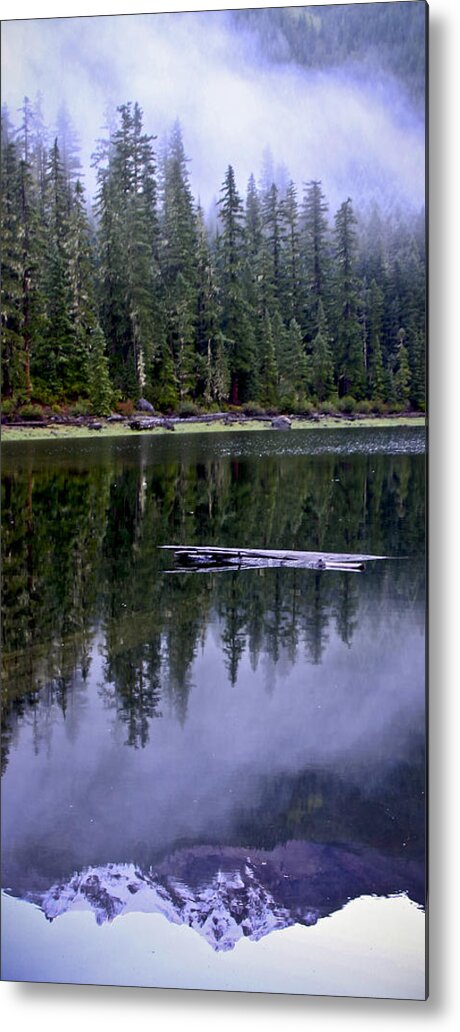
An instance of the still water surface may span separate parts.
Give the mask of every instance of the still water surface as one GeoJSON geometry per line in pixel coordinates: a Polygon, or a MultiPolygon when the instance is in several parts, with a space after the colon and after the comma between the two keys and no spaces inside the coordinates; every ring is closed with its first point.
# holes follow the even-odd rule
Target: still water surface
{"type": "MultiPolygon", "coordinates": [[[[101,929],[148,913],[158,953],[170,924],[186,927],[211,952],[240,956],[245,940],[260,948],[288,928],[327,937],[327,918],[362,898],[403,896],[412,906],[424,906],[425,718],[424,659],[424,433],[403,428],[147,438],[5,445],[3,461],[3,535],[5,704],[3,726],[3,886],[9,896],[33,904],[57,925],[68,911],[90,911],[101,929]],[[299,549],[382,554],[392,557],[359,573],[283,569],[179,573],[159,545],[173,543],[299,549]]],[[[15,958],[10,978],[33,978],[33,933],[26,954],[15,958]]],[[[45,976],[59,979],[57,952],[49,951],[45,976]]],[[[188,984],[186,947],[182,965],[171,984],[188,984]]],[[[231,986],[249,988],[243,966],[231,986]]],[[[206,985],[205,963],[191,984],[206,985]]],[[[144,984],[167,984],[153,971],[144,984]]],[[[17,948],[5,935],[4,956],[17,948]]]]}

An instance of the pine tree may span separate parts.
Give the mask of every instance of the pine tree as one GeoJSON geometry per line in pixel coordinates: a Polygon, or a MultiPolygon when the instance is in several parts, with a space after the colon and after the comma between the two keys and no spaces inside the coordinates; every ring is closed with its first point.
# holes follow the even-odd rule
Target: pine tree
{"type": "Polygon", "coordinates": [[[305,330],[307,340],[313,340],[319,330],[319,304],[320,300],[325,311],[328,299],[328,282],[330,270],[328,237],[329,231],[327,217],[328,207],[322,189],[321,180],[312,180],[306,186],[302,211],[303,223],[303,232],[301,241],[304,277],[306,292],[304,298],[305,330]]]}
{"type": "Polygon", "coordinates": [[[276,405],[278,400],[278,393],[277,389],[278,373],[275,347],[270,316],[266,315],[263,325],[264,334],[263,341],[261,366],[260,377],[260,393],[263,404],[269,406],[276,405]]]}
{"type": "Polygon", "coordinates": [[[405,345],[405,332],[402,328],[399,332],[399,340],[397,354],[397,362],[394,377],[394,384],[396,400],[399,406],[407,407],[410,395],[410,372],[408,351],[405,345]]]}
{"type": "Polygon", "coordinates": [[[299,217],[296,188],[294,183],[290,181],[287,187],[285,198],[280,205],[282,248],[281,297],[281,307],[285,321],[288,323],[295,318],[299,323],[302,317],[301,282],[301,263],[300,240],[299,217]]]}
{"type": "Polygon", "coordinates": [[[195,357],[195,328],[197,312],[197,226],[186,158],[180,125],[177,121],[172,130],[164,158],[163,179],[163,202],[161,226],[162,234],[161,261],[164,290],[164,307],[167,338],[174,361],[175,373],[180,401],[184,399],[193,392],[193,381],[195,357]]]}
{"type": "Polygon", "coordinates": [[[261,253],[261,280],[260,285],[263,310],[263,314],[273,314],[275,310],[280,304],[282,287],[281,282],[281,245],[282,219],[276,184],[273,184],[263,198],[261,208],[263,233],[261,253]]]}
{"type": "Polygon", "coordinates": [[[368,354],[369,358],[368,367],[368,384],[370,397],[378,401],[382,401],[384,396],[383,360],[380,341],[382,330],[382,320],[384,296],[375,279],[373,279],[370,285],[368,300],[368,354]]]}
{"type": "Polygon", "coordinates": [[[425,411],[426,405],[426,368],[425,345],[425,337],[423,332],[419,331],[416,335],[414,344],[413,359],[413,371],[411,377],[411,395],[410,399],[415,408],[421,411],[425,411]]]}
{"type": "Polygon", "coordinates": [[[99,325],[95,325],[91,332],[90,343],[86,358],[86,363],[88,390],[88,394],[94,414],[105,416],[110,414],[113,401],[113,391],[110,381],[108,363],[106,352],[104,335],[99,325]]]}
{"type": "Polygon", "coordinates": [[[377,334],[373,339],[373,345],[369,376],[369,385],[371,398],[376,401],[383,401],[385,397],[385,376],[379,335],[377,334]]]}
{"type": "Polygon", "coordinates": [[[275,345],[278,375],[278,392],[283,404],[293,405],[305,397],[308,379],[308,363],[300,327],[294,318],[290,320],[289,327],[285,328],[279,315],[276,311],[272,321],[272,328],[275,345]]]}
{"type": "Polygon", "coordinates": [[[81,384],[75,368],[75,338],[71,315],[71,295],[69,253],[69,219],[67,185],[56,139],[48,158],[45,189],[45,244],[43,286],[45,313],[43,334],[37,345],[34,366],[36,376],[43,383],[47,383],[56,397],[78,394],[81,384]]]}
{"type": "Polygon", "coordinates": [[[225,343],[222,333],[218,333],[216,340],[216,351],[212,374],[212,393],[216,401],[221,404],[228,399],[231,380],[225,343]]]}
{"type": "Polygon", "coordinates": [[[137,396],[144,392],[145,381],[150,382],[153,364],[162,347],[162,321],[159,309],[159,267],[158,263],[159,233],[156,206],[156,189],[154,157],[151,142],[153,138],[143,132],[141,108],[128,102],[118,108],[118,124],[107,145],[100,147],[98,158],[98,191],[96,211],[99,222],[98,241],[101,320],[110,347],[109,356],[112,375],[116,385],[126,396],[137,396]]]}
{"type": "Polygon", "coordinates": [[[231,375],[231,399],[235,405],[249,397],[248,388],[254,358],[253,337],[247,302],[244,295],[243,276],[244,235],[243,224],[243,207],[241,199],[237,191],[233,168],[229,166],[223,183],[219,205],[219,216],[222,226],[218,249],[218,260],[221,301],[221,327],[226,343],[229,370],[231,375]]]}
{"type": "Polygon", "coordinates": [[[357,220],[353,212],[351,199],[349,198],[341,206],[335,217],[335,345],[339,396],[351,394],[357,399],[363,398],[365,373],[362,338],[358,317],[358,285],[355,273],[356,233],[355,228],[357,220]]]}
{"type": "Polygon", "coordinates": [[[70,313],[74,335],[73,378],[76,391],[86,394],[86,377],[87,359],[90,348],[90,336],[97,324],[98,320],[94,283],[94,262],[83,188],[79,180],[77,180],[73,194],[68,226],[68,235],[67,248],[69,263],[68,267],[70,296],[70,313]]]}
{"type": "Polygon", "coordinates": [[[196,321],[197,381],[195,387],[195,393],[204,397],[205,402],[209,405],[213,400],[214,365],[216,358],[216,344],[219,331],[219,315],[217,286],[209,244],[202,210],[199,206],[197,213],[197,314],[196,321]]]}
{"type": "Polygon", "coordinates": [[[15,392],[24,387],[24,352],[22,294],[23,281],[22,262],[23,253],[21,242],[21,185],[19,163],[19,157],[6,111],[2,111],[1,142],[1,172],[2,192],[1,221],[0,225],[2,242],[1,255],[1,315],[2,337],[2,398],[9,398],[15,392]]]}
{"type": "Polygon", "coordinates": [[[82,169],[80,157],[80,142],[68,110],[67,106],[64,102],[60,107],[58,112],[56,126],[56,136],[68,193],[69,201],[72,195],[76,182],[82,179],[82,169]]]}
{"type": "Polygon", "coordinates": [[[333,366],[332,352],[330,347],[326,319],[321,298],[318,303],[317,319],[318,323],[318,331],[313,341],[309,368],[310,380],[313,392],[320,401],[328,399],[334,391],[333,366]]]}

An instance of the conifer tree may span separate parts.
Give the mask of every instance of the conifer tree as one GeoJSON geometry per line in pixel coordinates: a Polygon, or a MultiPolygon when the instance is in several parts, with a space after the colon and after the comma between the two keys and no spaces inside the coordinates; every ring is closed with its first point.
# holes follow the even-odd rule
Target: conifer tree
{"type": "Polygon", "coordinates": [[[408,351],[405,345],[405,332],[402,328],[399,332],[399,339],[396,368],[394,376],[394,385],[396,401],[401,406],[406,407],[408,403],[410,395],[410,372],[408,351]]]}
{"type": "Polygon", "coordinates": [[[301,280],[301,262],[299,216],[297,198],[297,193],[295,185],[292,180],[288,184],[285,197],[280,206],[282,249],[281,296],[280,306],[282,310],[284,319],[288,324],[293,318],[300,322],[302,317],[301,280]]]}
{"type": "Polygon", "coordinates": [[[113,401],[113,391],[110,381],[108,363],[106,352],[104,335],[99,325],[95,325],[91,332],[89,346],[86,358],[86,364],[88,383],[88,393],[92,408],[94,413],[101,416],[106,416],[110,414],[113,401]]]}
{"type": "Polygon", "coordinates": [[[313,392],[320,401],[324,401],[330,397],[334,390],[333,367],[333,359],[328,337],[327,323],[321,298],[318,303],[317,317],[318,323],[318,329],[312,345],[309,369],[311,385],[313,392]]]}
{"type": "Polygon", "coordinates": [[[280,206],[278,196],[278,190],[274,182],[263,198],[261,207],[263,232],[261,262],[261,291],[264,313],[272,314],[279,305],[281,297],[281,245],[282,223],[280,206]]]}
{"type": "Polygon", "coordinates": [[[72,298],[70,280],[69,245],[69,218],[67,185],[56,139],[48,157],[45,188],[45,242],[43,286],[45,309],[44,328],[34,361],[35,373],[42,383],[47,382],[56,397],[78,394],[81,385],[77,369],[75,342],[71,314],[72,298]]]}
{"type": "Polygon", "coordinates": [[[80,157],[80,143],[79,138],[72,121],[66,104],[62,103],[57,114],[56,129],[56,137],[67,187],[69,200],[71,196],[77,180],[81,182],[82,176],[82,167],[80,157]]]}
{"type": "Polygon", "coordinates": [[[355,227],[357,221],[353,211],[351,199],[349,198],[341,206],[335,217],[335,343],[339,397],[351,393],[358,399],[363,398],[365,372],[362,339],[358,318],[358,296],[357,281],[355,273],[356,235],[355,227]]]}
{"type": "Polygon", "coordinates": [[[266,314],[263,324],[263,339],[260,376],[260,389],[261,399],[264,404],[268,406],[276,405],[278,400],[277,381],[278,383],[278,371],[276,361],[276,353],[270,316],[266,314]]]}
{"type": "Polygon", "coordinates": [[[319,326],[319,302],[322,302],[324,312],[327,302],[329,267],[327,205],[320,180],[312,180],[306,186],[302,211],[303,224],[302,251],[305,286],[306,290],[304,301],[306,338],[311,341],[317,334],[319,326]]]}
{"type": "Polygon", "coordinates": [[[226,343],[229,370],[231,375],[231,398],[234,405],[248,398],[248,387],[254,356],[252,329],[243,287],[243,255],[244,251],[243,204],[237,191],[233,167],[229,166],[223,183],[219,205],[219,215],[223,231],[219,239],[218,258],[222,313],[221,327],[226,343]]]}
{"type": "Polygon", "coordinates": [[[202,394],[208,405],[213,401],[214,368],[216,357],[217,336],[219,332],[219,317],[217,284],[214,272],[212,257],[201,207],[198,207],[197,214],[197,311],[196,323],[197,379],[195,386],[195,394],[202,394]]]}
{"type": "Polygon", "coordinates": [[[164,301],[167,338],[174,361],[175,373],[180,399],[184,400],[193,390],[193,380],[195,344],[195,327],[197,311],[197,268],[196,264],[197,234],[196,220],[185,153],[180,125],[177,121],[172,130],[164,158],[163,180],[162,240],[161,259],[164,288],[164,301]]]}
{"type": "Polygon", "coordinates": [[[370,285],[368,300],[368,386],[370,395],[374,400],[382,401],[384,393],[383,363],[381,345],[383,303],[384,299],[382,291],[374,278],[370,285]]]}
{"type": "Polygon", "coordinates": [[[23,278],[22,273],[21,214],[21,185],[19,165],[19,157],[6,111],[2,112],[1,141],[1,169],[2,197],[0,230],[2,242],[1,255],[1,315],[2,337],[2,396],[7,399],[15,392],[24,387],[24,353],[22,297],[23,278]]]}
{"type": "Polygon", "coordinates": [[[70,295],[70,313],[73,329],[75,348],[75,355],[73,359],[75,383],[81,393],[85,394],[87,357],[90,347],[90,335],[96,326],[98,321],[94,282],[94,262],[90,239],[90,231],[86,210],[83,186],[77,179],[73,194],[68,226],[68,239],[67,246],[69,263],[68,267],[70,295]]]}
{"type": "Polygon", "coordinates": [[[129,396],[137,396],[144,391],[145,380],[150,378],[153,363],[162,343],[158,296],[159,269],[158,264],[158,231],[154,158],[151,143],[152,137],[143,132],[141,108],[128,102],[118,108],[118,125],[112,133],[108,146],[101,148],[97,158],[98,172],[98,191],[96,211],[99,223],[98,241],[101,320],[106,338],[109,342],[109,359],[116,386],[129,396]]]}

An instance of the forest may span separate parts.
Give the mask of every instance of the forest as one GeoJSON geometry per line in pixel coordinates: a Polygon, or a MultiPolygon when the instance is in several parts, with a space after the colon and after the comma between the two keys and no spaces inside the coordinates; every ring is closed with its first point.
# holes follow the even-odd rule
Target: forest
{"type": "Polygon", "coordinates": [[[185,415],[236,407],[250,415],[265,411],[308,415],[313,411],[376,412],[425,411],[425,215],[368,207],[359,211],[350,196],[331,214],[320,179],[306,179],[299,187],[267,152],[259,179],[253,173],[242,196],[231,164],[226,168],[218,194],[217,213],[205,213],[193,195],[188,158],[179,121],[161,144],[145,130],[142,109],[137,102],[123,103],[107,121],[104,138],[96,142],[93,161],[98,183],[93,204],[86,197],[77,133],[64,106],[52,128],[45,125],[41,95],[33,102],[25,98],[16,127],[5,109],[2,113],[2,413],[32,420],[47,411],[107,415],[116,410],[129,416],[141,396],[161,412],[185,415]]]}

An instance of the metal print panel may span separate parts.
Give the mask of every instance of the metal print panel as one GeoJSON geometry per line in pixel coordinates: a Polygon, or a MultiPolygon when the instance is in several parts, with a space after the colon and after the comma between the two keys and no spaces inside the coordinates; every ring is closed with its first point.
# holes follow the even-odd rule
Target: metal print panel
{"type": "Polygon", "coordinates": [[[2,818],[2,977],[9,980],[425,999],[425,174],[426,4],[407,2],[3,22],[2,29],[2,417],[3,625],[2,818]]]}

